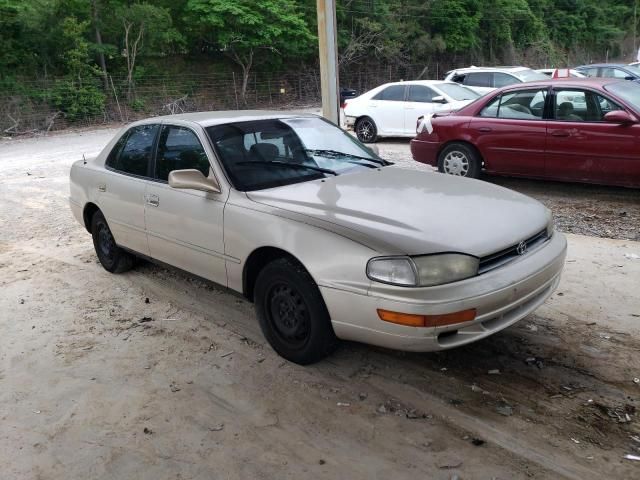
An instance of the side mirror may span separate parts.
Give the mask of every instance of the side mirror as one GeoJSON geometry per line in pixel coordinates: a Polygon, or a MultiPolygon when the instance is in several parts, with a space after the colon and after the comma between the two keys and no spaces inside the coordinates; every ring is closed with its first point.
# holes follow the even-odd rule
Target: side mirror
{"type": "Polygon", "coordinates": [[[606,122],[625,124],[634,123],[638,121],[632,115],[625,111],[621,110],[615,110],[605,114],[603,118],[606,122]]]}
{"type": "Polygon", "coordinates": [[[625,80],[636,80],[636,77],[632,76],[627,76],[626,75],[625,80]]]}
{"type": "Polygon", "coordinates": [[[436,96],[431,99],[432,103],[446,104],[449,102],[443,97],[445,96],[436,96]]]}
{"type": "Polygon", "coordinates": [[[220,193],[221,191],[220,186],[215,178],[211,177],[205,177],[199,170],[193,169],[185,169],[181,170],[174,170],[169,173],[168,182],[170,187],[178,189],[191,189],[214,193],[220,193]]]}

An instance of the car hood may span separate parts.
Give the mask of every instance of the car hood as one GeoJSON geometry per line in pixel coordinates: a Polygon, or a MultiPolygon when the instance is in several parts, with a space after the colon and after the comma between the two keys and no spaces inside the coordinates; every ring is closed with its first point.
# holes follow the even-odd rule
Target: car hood
{"type": "Polygon", "coordinates": [[[514,245],[545,228],[550,218],[550,213],[542,204],[519,193],[481,181],[394,167],[386,167],[344,174],[340,176],[247,193],[250,200],[278,209],[281,213],[290,212],[312,221],[304,220],[322,228],[333,230],[385,254],[406,254],[411,255],[441,252],[461,252],[481,257],[514,245]]]}

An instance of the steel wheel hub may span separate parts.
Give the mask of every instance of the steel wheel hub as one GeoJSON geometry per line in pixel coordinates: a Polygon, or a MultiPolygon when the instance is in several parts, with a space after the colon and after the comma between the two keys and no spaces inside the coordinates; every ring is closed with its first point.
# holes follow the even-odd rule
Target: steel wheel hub
{"type": "Polygon", "coordinates": [[[280,284],[271,289],[268,301],[268,306],[272,324],[277,334],[289,344],[300,345],[304,344],[309,333],[309,314],[306,305],[298,292],[289,286],[284,284],[280,284]]]}

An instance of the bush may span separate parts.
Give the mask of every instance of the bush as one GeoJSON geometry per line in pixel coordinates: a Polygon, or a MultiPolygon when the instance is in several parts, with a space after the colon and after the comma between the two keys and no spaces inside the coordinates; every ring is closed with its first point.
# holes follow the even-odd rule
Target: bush
{"type": "Polygon", "coordinates": [[[66,117],[69,121],[74,121],[93,116],[102,114],[104,111],[106,98],[103,92],[97,87],[91,84],[86,84],[80,85],[71,80],[63,80],[56,83],[51,92],[51,104],[64,113],[66,117]]]}

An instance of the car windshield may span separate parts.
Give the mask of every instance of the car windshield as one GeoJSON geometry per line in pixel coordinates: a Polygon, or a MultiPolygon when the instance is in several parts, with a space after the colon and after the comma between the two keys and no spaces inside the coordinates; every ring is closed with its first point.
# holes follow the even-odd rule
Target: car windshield
{"type": "Polygon", "coordinates": [[[628,65],[624,68],[638,75],[640,75],[640,66],[638,65],[628,65]]]}
{"type": "Polygon", "coordinates": [[[626,101],[636,112],[640,112],[640,84],[633,81],[619,81],[619,82],[608,84],[604,86],[604,89],[626,101]]]}
{"type": "Polygon", "coordinates": [[[516,72],[514,74],[524,82],[534,81],[541,80],[548,80],[548,76],[543,73],[527,69],[529,70],[524,70],[516,72]]]}
{"type": "Polygon", "coordinates": [[[469,100],[473,100],[481,96],[479,94],[473,91],[456,83],[444,83],[438,84],[435,87],[450,97],[457,101],[469,100]]]}
{"type": "Polygon", "coordinates": [[[236,189],[242,191],[253,191],[323,178],[362,169],[375,168],[391,164],[382,159],[352,136],[328,122],[318,117],[294,117],[289,118],[246,121],[213,126],[206,129],[216,152],[230,180],[236,189]]]}

